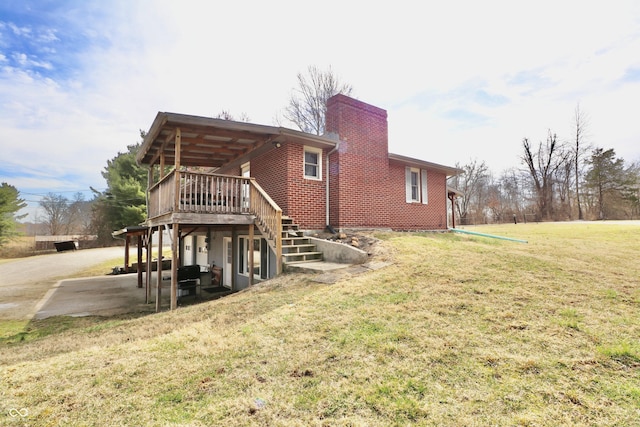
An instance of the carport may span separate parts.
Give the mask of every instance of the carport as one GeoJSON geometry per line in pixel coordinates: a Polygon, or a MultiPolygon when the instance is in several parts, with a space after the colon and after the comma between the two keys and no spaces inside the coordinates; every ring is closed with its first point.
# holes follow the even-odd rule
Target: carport
{"type": "Polygon", "coordinates": [[[125,242],[124,267],[124,273],[129,273],[129,266],[130,262],[129,251],[132,238],[135,237],[137,242],[137,258],[136,269],[138,281],[137,282],[137,287],[142,289],[142,251],[145,247],[148,251],[148,227],[144,226],[130,226],[114,232],[111,234],[115,238],[124,238],[125,242]]]}

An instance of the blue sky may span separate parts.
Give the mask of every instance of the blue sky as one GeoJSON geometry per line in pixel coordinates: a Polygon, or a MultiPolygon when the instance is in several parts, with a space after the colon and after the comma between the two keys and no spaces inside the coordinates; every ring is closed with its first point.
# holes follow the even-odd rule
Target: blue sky
{"type": "MultiPolygon", "coordinates": [[[[236,115],[246,113],[253,122],[271,125],[286,104],[299,72],[313,64],[323,68],[331,66],[337,76],[354,86],[354,96],[388,111],[391,152],[449,165],[484,159],[496,175],[509,167],[520,167],[521,139],[544,140],[550,128],[562,140],[571,140],[573,111],[578,103],[589,118],[589,143],[614,150],[627,161],[640,161],[640,128],[636,125],[640,83],[640,6],[631,1],[594,2],[564,1],[513,2],[496,0],[447,2],[375,1],[364,3],[330,0],[319,3],[291,1],[255,1],[231,2],[180,0],[50,1],[6,0],[0,3],[0,181],[14,185],[33,206],[48,192],[68,195],[106,186],[100,173],[108,160],[139,140],[139,129],[148,129],[158,110],[212,116],[225,109],[236,115]]],[[[38,209],[29,209],[33,221],[38,209]]]]}

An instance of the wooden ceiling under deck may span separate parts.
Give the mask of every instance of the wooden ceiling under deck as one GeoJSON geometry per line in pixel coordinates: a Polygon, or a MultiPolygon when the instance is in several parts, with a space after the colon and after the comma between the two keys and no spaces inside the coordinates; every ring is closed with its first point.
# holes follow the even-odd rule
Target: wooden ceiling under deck
{"type": "MultiPolygon", "coordinates": [[[[179,164],[183,166],[195,166],[213,168],[218,168],[259,148],[274,139],[274,134],[250,132],[238,130],[228,130],[215,126],[206,126],[192,125],[176,122],[166,121],[162,126],[139,163],[146,164],[158,163],[162,151],[164,155],[164,162],[168,165],[175,164],[175,145],[176,129],[180,129],[181,136],[179,164]]],[[[208,119],[212,121],[217,121],[220,119],[208,119]]]]}
{"type": "Polygon", "coordinates": [[[145,138],[137,157],[138,164],[144,165],[159,164],[162,152],[165,165],[176,165],[175,153],[177,129],[180,129],[180,158],[178,164],[189,167],[202,167],[216,169],[242,158],[253,151],[270,148],[268,144],[293,140],[320,147],[335,147],[335,140],[327,137],[311,135],[290,129],[219,119],[163,112],[159,112],[145,138]]]}

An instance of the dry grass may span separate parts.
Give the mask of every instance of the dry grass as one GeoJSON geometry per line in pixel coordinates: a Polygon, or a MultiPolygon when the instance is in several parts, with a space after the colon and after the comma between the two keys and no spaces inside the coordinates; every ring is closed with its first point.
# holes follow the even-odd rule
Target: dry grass
{"type": "Polygon", "coordinates": [[[35,237],[31,236],[18,236],[11,239],[5,244],[0,247],[0,263],[5,262],[13,258],[18,258],[36,255],[38,253],[35,249],[35,237]]]}
{"type": "MultiPolygon", "coordinates": [[[[86,319],[70,324],[65,332],[46,331],[29,341],[4,345],[0,357],[1,422],[34,425],[369,425],[639,425],[640,413],[640,267],[637,261],[640,227],[593,224],[534,224],[473,229],[528,240],[529,245],[454,234],[379,234],[392,266],[331,285],[314,284],[305,275],[287,275],[224,299],[167,313],[133,319],[86,319]]],[[[33,324],[34,331],[44,329],[46,324],[33,324]]]]}

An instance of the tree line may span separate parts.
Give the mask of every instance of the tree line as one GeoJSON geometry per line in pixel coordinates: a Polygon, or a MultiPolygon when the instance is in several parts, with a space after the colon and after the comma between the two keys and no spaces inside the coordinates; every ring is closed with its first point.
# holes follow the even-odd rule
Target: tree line
{"type": "Polygon", "coordinates": [[[640,166],[638,162],[629,163],[617,156],[613,148],[594,147],[586,141],[587,120],[578,105],[574,117],[575,133],[571,140],[561,141],[554,132],[549,131],[544,141],[535,144],[528,138],[523,139],[521,148],[520,167],[511,168],[496,176],[491,172],[484,161],[472,160],[465,164],[456,164],[463,173],[450,179],[449,185],[459,190],[463,195],[456,199],[454,206],[458,224],[468,224],[517,221],[554,221],[577,220],[640,219],[640,166]]]}

